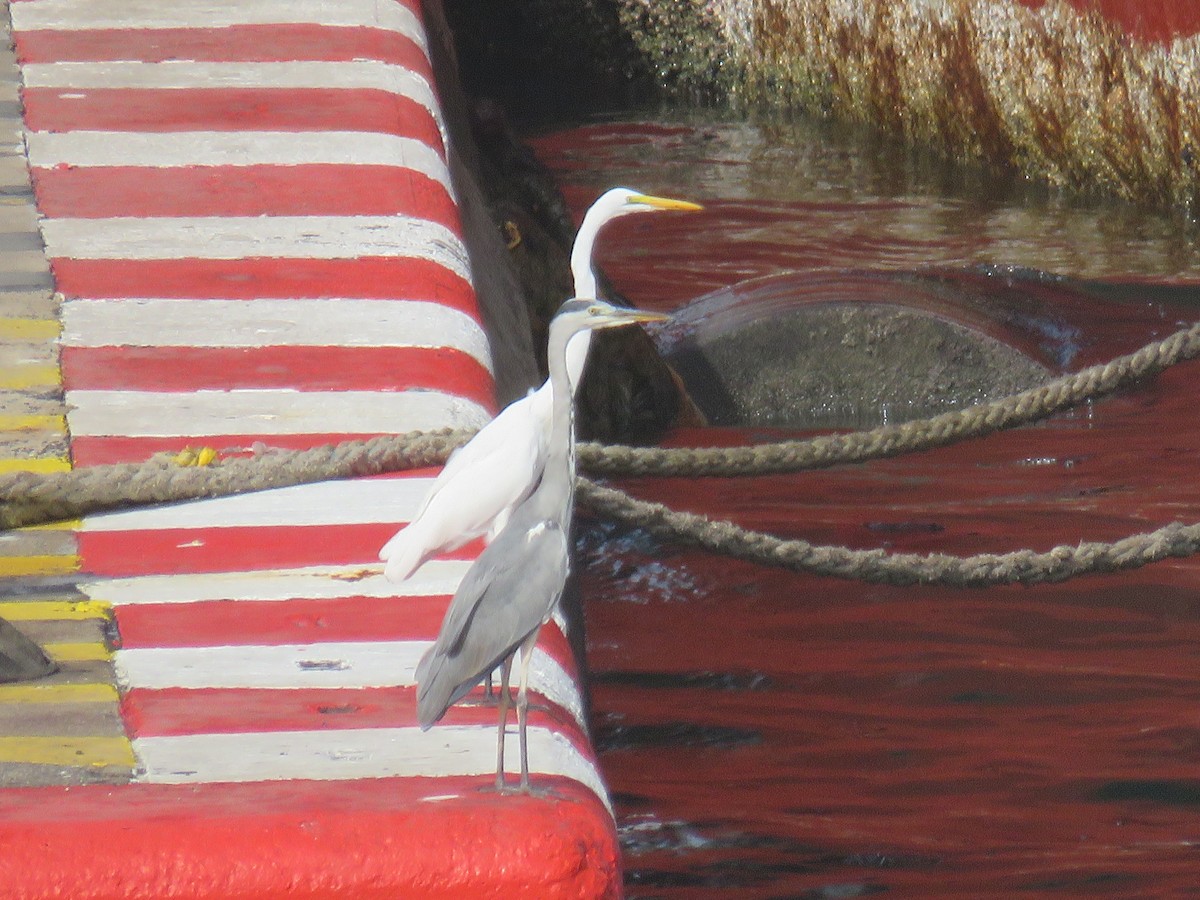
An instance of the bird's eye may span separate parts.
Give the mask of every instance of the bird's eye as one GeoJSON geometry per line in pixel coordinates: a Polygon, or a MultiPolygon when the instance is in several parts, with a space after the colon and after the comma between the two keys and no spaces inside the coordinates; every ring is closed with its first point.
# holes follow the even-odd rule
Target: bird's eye
{"type": "Polygon", "coordinates": [[[590,306],[588,309],[588,314],[592,316],[596,316],[601,314],[602,310],[599,306],[590,306]]]}

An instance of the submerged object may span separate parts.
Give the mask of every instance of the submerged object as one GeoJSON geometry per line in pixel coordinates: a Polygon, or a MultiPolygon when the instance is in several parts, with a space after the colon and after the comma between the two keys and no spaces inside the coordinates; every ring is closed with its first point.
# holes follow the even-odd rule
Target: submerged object
{"type": "Polygon", "coordinates": [[[942,273],[830,271],[818,273],[793,272],[746,281],[699,298],[680,310],[657,336],[660,352],[680,376],[691,399],[712,425],[799,428],[859,428],[906,421],[998,398],[1032,387],[1063,371],[1075,356],[1071,328],[1033,312],[1048,290],[1067,295],[1071,288],[1030,274],[999,279],[981,271],[942,273]]]}

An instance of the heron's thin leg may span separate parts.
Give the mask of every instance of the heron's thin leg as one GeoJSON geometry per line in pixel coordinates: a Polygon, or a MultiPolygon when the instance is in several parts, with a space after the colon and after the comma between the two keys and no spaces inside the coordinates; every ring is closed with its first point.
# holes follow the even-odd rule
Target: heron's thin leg
{"type": "Polygon", "coordinates": [[[540,628],[532,633],[522,644],[519,650],[520,656],[519,689],[516,703],[517,707],[519,742],[521,761],[521,771],[520,790],[526,793],[531,791],[529,775],[527,741],[527,720],[528,704],[527,691],[529,667],[540,628]]]}
{"type": "Polygon", "coordinates": [[[485,678],[485,690],[484,701],[489,702],[496,698],[493,680],[494,678],[494,672],[488,672],[485,678]]]}
{"type": "Polygon", "coordinates": [[[497,790],[503,790],[505,786],[505,765],[504,760],[507,717],[509,707],[510,695],[508,687],[513,657],[509,655],[500,668],[501,676],[498,706],[499,714],[498,728],[496,786],[497,790]]]}

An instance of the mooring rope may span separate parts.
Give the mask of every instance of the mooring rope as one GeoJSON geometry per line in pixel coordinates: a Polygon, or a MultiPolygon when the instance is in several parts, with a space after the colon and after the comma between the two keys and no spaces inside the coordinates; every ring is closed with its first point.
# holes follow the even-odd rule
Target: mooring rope
{"type": "Polygon", "coordinates": [[[1059,378],[1017,394],[912,422],[861,431],[744,447],[650,448],[581,444],[577,450],[581,466],[593,474],[614,476],[747,476],[786,473],[893,456],[938,447],[1036,421],[1155,374],[1175,364],[1200,355],[1200,322],[1131,353],[1059,378]]]}
{"type": "Polygon", "coordinates": [[[964,557],[942,554],[889,553],[882,550],[858,550],[837,546],[815,545],[800,539],[789,540],[739,527],[734,523],[670,509],[664,505],[635,499],[620,491],[580,479],[578,497],[585,505],[602,515],[646,530],[656,537],[751,562],[813,574],[894,585],[920,584],[959,587],[980,587],[1009,584],[1032,584],[1062,581],[1083,575],[1137,568],[1170,557],[1187,557],[1200,550],[1200,523],[1188,525],[1173,523],[1151,532],[1133,535],[1111,543],[1083,542],[1075,546],[1061,545],[1043,553],[1025,549],[999,554],[980,554],[964,557]]]}
{"type": "MultiPolygon", "coordinates": [[[[925,583],[965,586],[1056,581],[1088,573],[1134,568],[1171,556],[1188,556],[1200,550],[1200,525],[1174,524],[1112,543],[1084,543],[1040,553],[1029,550],[970,556],[900,554],[816,545],[746,530],[733,523],[675,511],[580,478],[579,500],[601,514],[668,539],[756,562],[825,575],[895,584],[925,583]]],[[[736,476],[775,474],[885,457],[935,447],[1029,423],[1107,393],[1200,354],[1200,322],[1129,354],[1003,399],[904,424],[811,439],[735,448],[641,448],[581,443],[579,461],[587,471],[605,475],[736,476]]],[[[0,528],[8,529],[116,509],[214,497],[318,481],[358,477],[442,464],[454,449],[469,440],[473,431],[445,429],[331,444],[300,451],[272,449],[246,457],[229,457],[214,465],[184,466],[165,453],[146,462],[91,467],[50,474],[15,472],[0,478],[0,528]]]]}
{"type": "Polygon", "coordinates": [[[95,466],[48,474],[17,472],[0,477],[0,528],[6,529],[78,517],[93,513],[131,507],[216,497],[318,481],[360,477],[442,464],[452,450],[470,438],[472,431],[446,429],[430,432],[417,432],[325,445],[299,451],[272,449],[247,457],[230,457],[208,466],[180,466],[170,454],[161,454],[145,462],[95,466]]]}

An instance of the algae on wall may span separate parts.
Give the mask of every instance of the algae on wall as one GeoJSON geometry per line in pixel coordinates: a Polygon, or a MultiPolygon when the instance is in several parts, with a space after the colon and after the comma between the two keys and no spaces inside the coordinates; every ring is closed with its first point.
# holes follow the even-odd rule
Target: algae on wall
{"type": "Polygon", "coordinates": [[[1075,190],[1113,194],[1131,201],[1194,211],[1200,198],[1200,178],[1195,157],[1200,129],[1200,37],[1177,39],[1169,47],[1138,42],[1096,12],[1081,13],[1061,0],[1033,10],[1013,0],[905,0],[901,2],[847,3],[840,0],[748,0],[754,6],[744,98],[754,103],[782,102],[872,126],[956,156],[978,158],[1075,190]]]}
{"type": "Polygon", "coordinates": [[[529,115],[561,106],[575,111],[659,94],[684,102],[727,102],[739,108],[795,111],[865,125],[957,158],[982,160],[1062,187],[1195,212],[1200,198],[1200,37],[1180,38],[1167,45],[1141,43],[1096,12],[1080,12],[1063,0],[1051,0],[1036,11],[1015,0],[512,0],[504,4],[477,0],[459,5],[459,14],[485,15],[473,54],[500,64],[519,82],[529,115]]]}

